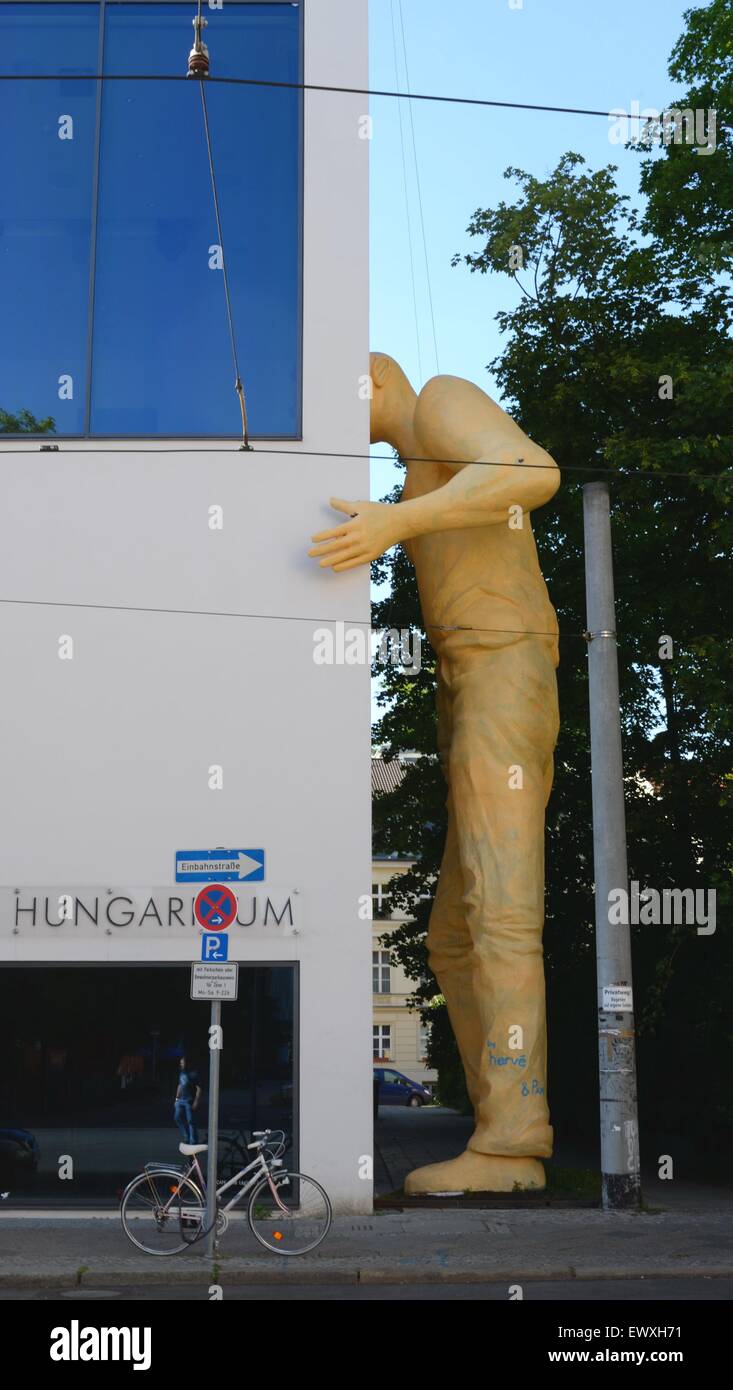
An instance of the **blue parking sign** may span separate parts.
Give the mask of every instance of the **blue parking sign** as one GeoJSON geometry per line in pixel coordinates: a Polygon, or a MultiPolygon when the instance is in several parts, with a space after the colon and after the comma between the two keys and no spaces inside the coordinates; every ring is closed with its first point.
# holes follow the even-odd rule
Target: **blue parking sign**
{"type": "Polygon", "coordinates": [[[229,939],[227,933],[203,933],[201,940],[201,961],[206,962],[219,962],[228,960],[228,943],[229,939]]]}

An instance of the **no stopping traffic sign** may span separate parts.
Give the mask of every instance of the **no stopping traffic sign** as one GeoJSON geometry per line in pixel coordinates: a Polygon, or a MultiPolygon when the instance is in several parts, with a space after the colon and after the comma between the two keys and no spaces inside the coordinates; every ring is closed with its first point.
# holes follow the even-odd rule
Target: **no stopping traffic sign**
{"type": "Polygon", "coordinates": [[[194,914],[197,922],[206,930],[223,930],[229,927],[236,917],[237,909],[237,897],[226,884],[214,883],[206,886],[199,891],[194,902],[194,914]]]}

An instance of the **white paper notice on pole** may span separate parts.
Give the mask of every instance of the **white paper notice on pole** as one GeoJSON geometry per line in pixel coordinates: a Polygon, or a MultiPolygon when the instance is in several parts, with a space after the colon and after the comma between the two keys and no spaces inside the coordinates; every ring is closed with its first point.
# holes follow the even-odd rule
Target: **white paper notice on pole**
{"type": "Polygon", "coordinates": [[[234,962],[221,963],[209,962],[192,962],[190,995],[192,999],[205,1000],[236,1000],[238,991],[238,964],[234,962]]]}
{"type": "Polygon", "coordinates": [[[633,1012],[633,994],[631,985],[621,984],[613,984],[608,986],[604,986],[602,990],[602,1009],[612,1012],[633,1012]]]}

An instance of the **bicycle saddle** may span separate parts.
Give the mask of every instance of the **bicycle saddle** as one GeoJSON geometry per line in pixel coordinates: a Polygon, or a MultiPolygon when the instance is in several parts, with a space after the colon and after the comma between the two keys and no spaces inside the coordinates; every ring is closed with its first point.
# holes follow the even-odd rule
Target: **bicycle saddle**
{"type": "Polygon", "coordinates": [[[181,1142],[179,1145],[179,1150],[183,1155],[190,1156],[206,1151],[209,1145],[205,1144],[197,1144],[193,1145],[181,1142]]]}

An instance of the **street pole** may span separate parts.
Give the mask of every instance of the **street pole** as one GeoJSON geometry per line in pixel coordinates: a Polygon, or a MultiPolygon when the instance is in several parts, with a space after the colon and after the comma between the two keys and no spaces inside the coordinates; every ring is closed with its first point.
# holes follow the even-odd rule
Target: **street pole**
{"type": "Polygon", "coordinates": [[[628,905],[628,878],[610,513],[609,489],[607,483],[594,480],[583,487],[592,782],[593,836],[595,891],[602,1190],[604,1210],[639,1206],[641,1198],[631,954],[628,910],[620,924],[609,920],[610,890],[624,889],[628,905]]]}
{"type": "Polygon", "coordinates": [[[217,1176],[220,1054],[219,1039],[219,1031],[221,1023],[221,1000],[213,1000],[211,1006],[211,1011],[209,1043],[209,1074],[207,1180],[206,1226],[209,1232],[207,1239],[207,1253],[210,1259],[214,1260],[216,1256],[217,1235],[216,1228],[216,1196],[217,1176]]]}

